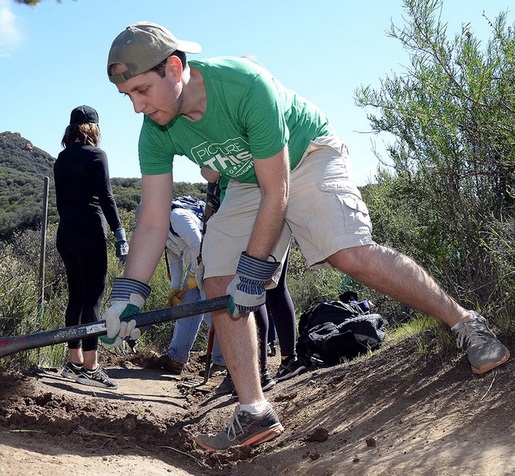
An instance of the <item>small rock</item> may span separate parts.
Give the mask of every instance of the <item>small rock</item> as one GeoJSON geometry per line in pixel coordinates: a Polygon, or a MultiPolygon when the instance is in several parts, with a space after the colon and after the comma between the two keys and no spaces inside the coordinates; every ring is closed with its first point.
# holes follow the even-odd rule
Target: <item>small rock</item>
{"type": "Polygon", "coordinates": [[[318,451],[314,451],[309,454],[310,459],[312,460],[316,460],[320,458],[320,453],[318,451]]]}
{"type": "Polygon", "coordinates": [[[375,439],[371,437],[366,439],[366,443],[367,447],[375,447],[376,445],[376,441],[375,439]]]}
{"type": "Polygon", "coordinates": [[[127,417],[123,423],[124,428],[128,431],[132,431],[136,429],[137,425],[137,423],[136,418],[132,417],[127,417]]]}
{"type": "Polygon", "coordinates": [[[318,427],[312,431],[306,438],[305,440],[309,442],[323,442],[328,440],[328,436],[329,434],[328,430],[322,427],[318,427]]]}

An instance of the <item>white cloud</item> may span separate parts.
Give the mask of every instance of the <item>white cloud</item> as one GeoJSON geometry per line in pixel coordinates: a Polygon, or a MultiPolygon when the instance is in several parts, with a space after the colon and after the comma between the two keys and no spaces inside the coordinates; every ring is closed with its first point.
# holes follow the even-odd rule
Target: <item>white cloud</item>
{"type": "Polygon", "coordinates": [[[22,35],[18,28],[16,16],[13,13],[10,8],[12,0],[0,0],[0,57],[10,57],[14,51],[22,41],[22,35]]]}

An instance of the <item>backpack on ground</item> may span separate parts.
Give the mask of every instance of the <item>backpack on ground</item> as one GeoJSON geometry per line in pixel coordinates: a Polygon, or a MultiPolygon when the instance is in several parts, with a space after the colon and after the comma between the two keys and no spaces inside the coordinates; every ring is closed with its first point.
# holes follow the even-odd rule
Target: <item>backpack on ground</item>
{"type": "MultiPolygon", "coordinates": [[[[187,209],[191,211],[198,217],[201,222],[203,222],[205,206],[205,201],[192,197],[188,195],[179,197],[173,200],[171,210],[178,208],[187,209]]],[[[173,229],[170,222],[170,232],[176,236],[179,236],[173,229]]]]}
{"type": "Polygon", "coordinates": [[[371,314],[363,310],[367,308],[364,301],[360,303],[355,302],[345,303],[338,301],[324,301],[313,305],[300,316],[299,323],[299,333],[296,346],[297,356],[309,366],[315,361],[321,361],[326,365],[336,365],[343,359],[349,360],[378,348],[384,339],[387,322],[380,314],[371,314]]]}

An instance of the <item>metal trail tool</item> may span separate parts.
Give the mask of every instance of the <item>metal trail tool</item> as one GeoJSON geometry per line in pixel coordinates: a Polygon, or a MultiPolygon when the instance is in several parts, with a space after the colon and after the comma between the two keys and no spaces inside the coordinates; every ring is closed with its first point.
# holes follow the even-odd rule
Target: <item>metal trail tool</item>
{"type": "MultiPolygon", "coordinates": [[[[107,331],[104,319],[92,324],[83,324],[31,334],[15,336],[11,336],[0,338],[0,358],[22,351],[56,344],[84,338],[105,335],[107,331]]],[[[198,302],[150,311],[128,317],[123,320],[127,321],[136,320],[136,327],[142,327],[159,323],[177,320],[182,318],[223,309],[227,307],[229,295],[219,297],[198,302]]]]}

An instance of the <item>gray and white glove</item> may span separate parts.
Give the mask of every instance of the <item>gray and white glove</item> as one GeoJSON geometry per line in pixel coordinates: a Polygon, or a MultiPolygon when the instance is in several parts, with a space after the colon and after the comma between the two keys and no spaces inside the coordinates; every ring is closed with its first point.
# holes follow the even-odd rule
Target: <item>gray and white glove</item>
{"type": "Polygon", "coordinates": [[[133,319],[128,322],[123,319],[132,315],[139,314],[143,306],[151,291],[151,288],[145,284],[135,280],[123,278],[114,279],[110,302],[110,306],[104,314],[103,318],[106,322],[107,336],[103,336],[99,339],[105,344],[111,346],[116,346],[121,344],[124,339],[137,340],[141,335],[139,328],[136,328],[136,321],[133,319]]]}
{"type": "Polygon", "coordinates": [[[236,271],[236,275],[227,287],[227,292],[230,296],[228,306],[228,310],[232,317],[237,317],[241,314],[255,311],[265,303],[266,297],[265,283],[272,278],[280,263],[276,261],[272,262],[259,259],[242,252],[236,271]]]}

